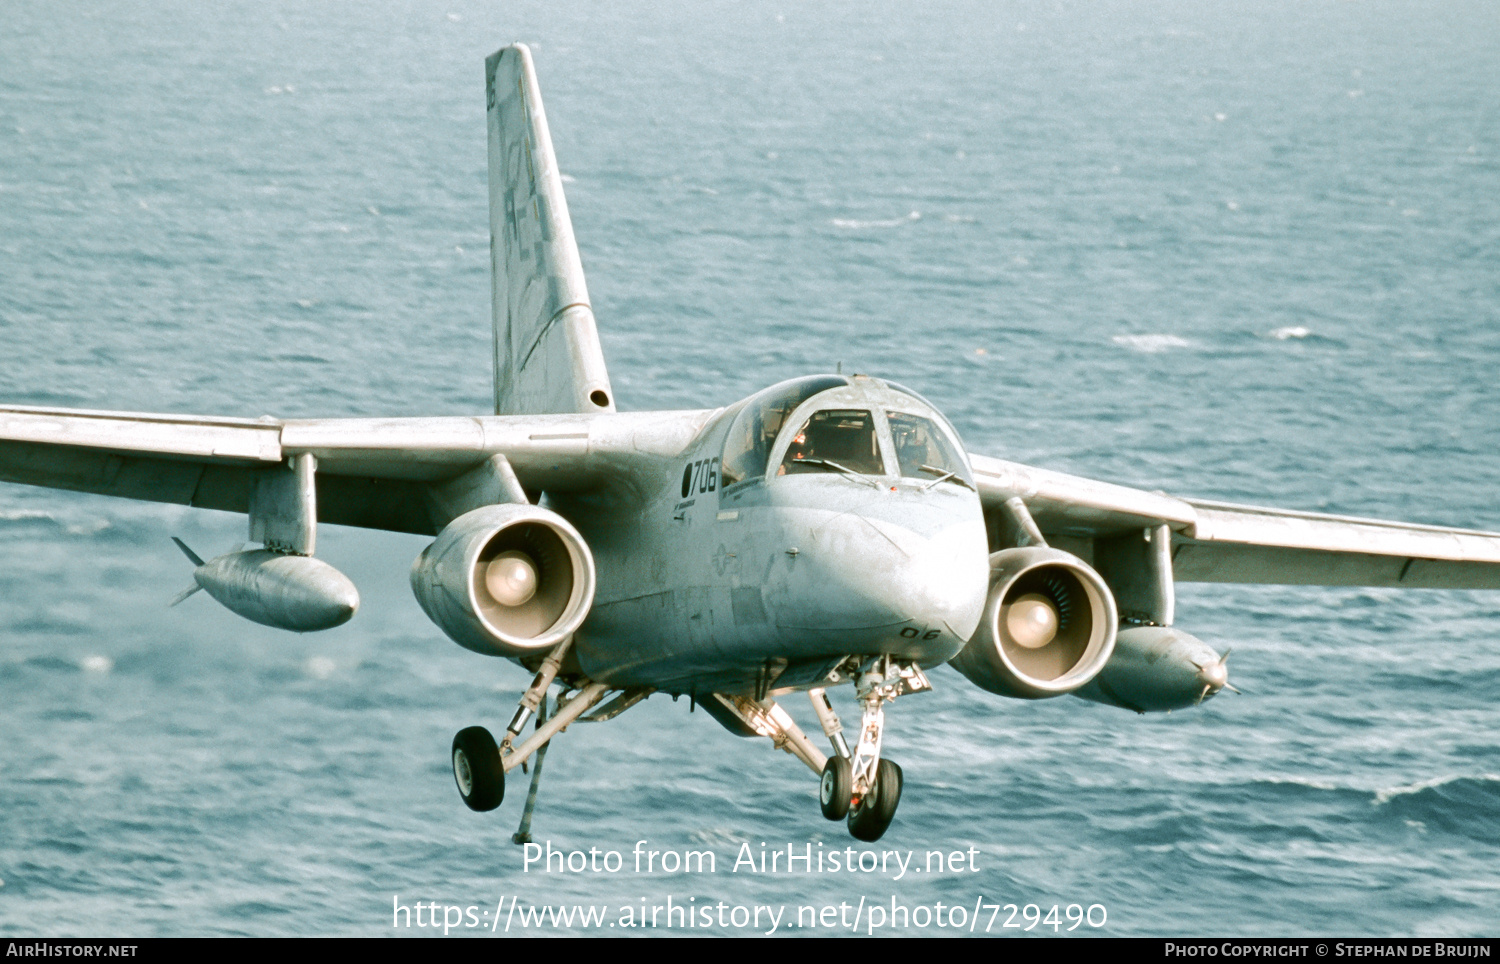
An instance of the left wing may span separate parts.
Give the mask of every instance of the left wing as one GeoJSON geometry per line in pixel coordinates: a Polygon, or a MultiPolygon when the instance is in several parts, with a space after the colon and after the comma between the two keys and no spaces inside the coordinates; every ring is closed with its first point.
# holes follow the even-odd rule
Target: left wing
{"type": "Polygon", "coordinates": [[[1170,529],[1173,577],[1178,581],[1473,589],[1500,588],[1500,534],[1477,531],[1176,498],[981,456],[970,456],[987,519],[994,520],[1006,499],[1020,497],[1045,536],[1088,541],[1164,525],[1170,529]]]}
{"type": "Polygon", "coordinates": [[[0,480],[136,499],[247,513],[257,477],[305,454],[315,457],[317,521],[421,534],[436,534],[452,519],[434,490],[499,454],[506,457],[523,487],[530,491],[585,491],[605,486],[627,486],[682,450],[712,412],[696,411],[619,414],[285,420],[90,411],[0,406],[0,480]]]}

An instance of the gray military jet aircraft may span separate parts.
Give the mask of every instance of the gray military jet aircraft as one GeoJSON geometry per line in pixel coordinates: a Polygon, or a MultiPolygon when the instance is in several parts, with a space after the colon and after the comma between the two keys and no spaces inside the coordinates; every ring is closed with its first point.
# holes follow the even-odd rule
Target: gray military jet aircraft
{"type": "Polygon", "coordinates": [[[532,787],[517,840],[526,839],[544,752],[552,738],[576,719],[611,720],[654,692],[685,696],[736,735],[768,737],[820,775],[821,811],[864,841],[881,837],[902,795],[902,769],[881,755],[886,704],[931,689],[924,670],[947,661],[975,684],[997,695],[1034,700],[1068,694],[1138,712],[1191,707],[1229,687],[1225,655],[1173,626],[1175,580],[1500,589],[1500,535],[1172,498],[970,454],[944,416],[911,389],[867,375],[820,374],[789,380],[720,410],[617,413],[528,49],[516,44],[487,59],[496,414],[470,417],[297,420],[212,418],[15,407],[0,408],[0,480],[247,513],[252,548],[205,562],[185,547],[199,588],[247,619],[299,632],[326,629],[350,619],[359,604],[354,584],[314,555],[319,522],[434,535],[411,569],[412,590],[430,618],[461,647],[515,661],[536,674],[499,742],[481,726],[459,731],[451,753],[458,790],[471,809],[492,810],[503,800],[507,773],[532,760],[532,787]],[[824,754],[776,700],[805,691],[833,752],[824,754]],[[856,736],[847,739],[826,691],[849,682],[862,713],[856,736]]]}

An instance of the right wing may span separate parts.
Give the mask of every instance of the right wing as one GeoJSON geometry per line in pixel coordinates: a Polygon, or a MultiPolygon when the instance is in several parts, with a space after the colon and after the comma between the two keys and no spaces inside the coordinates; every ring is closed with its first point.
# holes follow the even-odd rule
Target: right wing
{"type": "Polygon", "coordinates": [[[660,472],[662,462],[683,449],[712,411],[693,411],[622,414],[284,420],[167,415],[0,406],[0,481],[246,513],[258,474],[280,468],[297,455],[310,454],[316,458],[316,508],[319,522],[433,535],[452,519],[433,490],[500,454],[506,457],[526,490],[561,492],[627,488],[660,472]]]}
{"type": "Polygon", "coordinates": [[[976,455],[971,457],[986,516],[993,519],[1007,499],[1021,497],[1044,536],[1086,541],[1114,538],[1165,524],[1171,531],[1172,573],[1178,581],[1475,589],[1500,588],[1500,533],[1496,533],[1178,498],[976,455]]]}

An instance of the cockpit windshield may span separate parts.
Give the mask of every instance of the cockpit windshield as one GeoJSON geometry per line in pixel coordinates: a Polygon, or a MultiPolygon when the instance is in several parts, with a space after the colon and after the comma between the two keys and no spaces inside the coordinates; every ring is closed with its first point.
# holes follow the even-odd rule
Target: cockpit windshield
{"type": "Polygon", "coordinates": [[[974,485],[967,461],[951,427],[921,397],[897,385],[860,376],[820,375],[788,380],[751,397],[731,414],[721,462],[721,488],[728,488],[760,478],[820,472],[840,474],[874,484],[873,479],[892,475],[920,482],[926,488],[948,481],[972,489],[974,485]],[[791,423],[790,416],[805,404],[819,408],[791,423]],[[770,464],[772,450],[783,451],[778,464],[770,464]]]}
{"type": "Polygon", "coordinates": [[[955,477],[972,484],[963,458],[947,435],[930,419],[916,415],[898,412],[888,412],[887,416],[901,477],[933,479],[955,477]]]}
{"type": "Polygon", "coordinates": [[[862,410],[822,410],[812,414],[790,441],[778,474],[833,470],[840,472],[885,476],[885,468],[880,454],[875,420],[871,412],[862,410]]]}
{"type": "Polygon", "coordinates": [[[744,480],[765,476],[771,449],[784,424],[787,415],[809,398],[823,391],[848,385],[848,378],[832,375],[804,377],[779,384],[750,399],[736,418],[728,433],[721,465],[722,486],[728,487],[744,480]]]}

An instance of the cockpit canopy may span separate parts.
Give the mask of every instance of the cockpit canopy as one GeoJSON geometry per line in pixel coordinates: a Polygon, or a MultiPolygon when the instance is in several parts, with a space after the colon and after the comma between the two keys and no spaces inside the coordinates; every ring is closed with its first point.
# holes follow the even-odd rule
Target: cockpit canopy
{"type": "Polygon", "coordinates": [[[749,399],[730,427],[721,464],[721,485],[726,487],[745,480],[764,476],[770,453],[788,415],[809,398],[829,389],[848,386],[848,379],[842,376],[822,375],[795,379],[778,384],[749,399]]]}
{"type": "Polygon", "coordinates": [[[972,477],[954,432],[930,404],[908,389],[864,376],[820,375],[794,379],[772,387],[746,401],[728,431],[721,464],[722,486],[726,488],[771,474],[778,476],[823,471],[879,477],[898,477],[930,481],[953,477],[972,487],[972,477]],[[778,459],[774,472],[768,470],[773,456],[778,459]]]}

